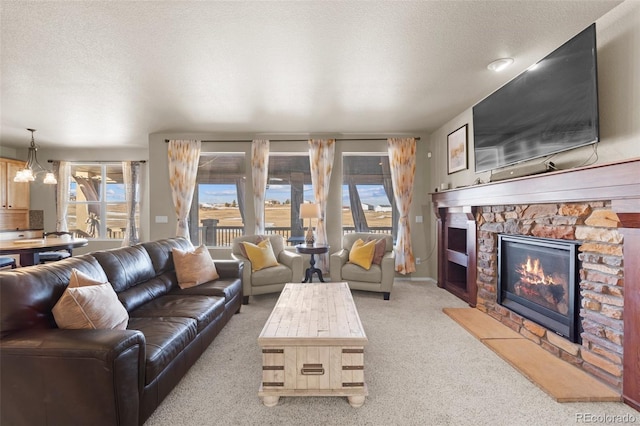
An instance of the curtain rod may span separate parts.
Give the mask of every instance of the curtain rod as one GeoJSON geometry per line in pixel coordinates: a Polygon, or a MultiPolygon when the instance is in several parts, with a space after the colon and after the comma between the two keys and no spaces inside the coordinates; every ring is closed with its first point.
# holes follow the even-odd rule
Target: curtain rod
{"type": "MultiPolygon", "coordinates": [[[[148,161],[146,160],[70,160],[71,161],[69,162],[84,163],[99,163],[97,164],[106,163],[114,163],[126,161],[130,161],[134,162],[145,163],[148,161]]],[[[48,163],[52,163],[55,161],[64,161],[62,160],[56,160],[50,159],[49,158],[48,163]]],[[[65,161],[69,161],[69,160],[63,160],[65,161]]]]}
{"type": "MultiPolygon", "coordinates": [[[[390,138],[328,138],[337,141],[385,141],[390,138]]],[[[309,139],[267,139],[271,142],[308,142],[309,139]]],[[[248,140],[245,139],[241,140],[201,140],[201,142],[251,142],[254,140],[248,140]]],[[[422,138],[419,137],[414,137],[415,140],[418,141],[422,138]]],[[[169,139],[165,139],[165,143],[169,143],[170,141],[169,139]]]]}

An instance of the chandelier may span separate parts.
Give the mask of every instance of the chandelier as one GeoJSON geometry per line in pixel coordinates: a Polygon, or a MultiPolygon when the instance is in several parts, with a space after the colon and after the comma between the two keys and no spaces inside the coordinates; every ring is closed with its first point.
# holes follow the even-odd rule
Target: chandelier
{"type": "Polygon", "coordinates": [[[57,184],[57,180],[52,172],[42,166],[37,159],[37,151],[38,147],[35,143],[33,133],[37,130],[33,129],[26,129],[31,132],[31,141],[28,150],[28,158],[24,168],[18,171],[17,172],[13,180],[15,182],[33,182],[38,174],[46,173],[43,182],[43,184],[57,184]]]}

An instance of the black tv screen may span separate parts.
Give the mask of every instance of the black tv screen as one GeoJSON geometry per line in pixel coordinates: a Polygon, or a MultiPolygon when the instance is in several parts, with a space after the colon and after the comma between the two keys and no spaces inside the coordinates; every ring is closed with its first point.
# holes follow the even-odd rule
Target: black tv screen
{"type": "Polygon", "coordinates": [[[475,163],[476,173],[495,169],[598,142],[599,138],[596,43],[595,23],[580,33],[521,74],[473,107],[473,124],[475,163]]]}

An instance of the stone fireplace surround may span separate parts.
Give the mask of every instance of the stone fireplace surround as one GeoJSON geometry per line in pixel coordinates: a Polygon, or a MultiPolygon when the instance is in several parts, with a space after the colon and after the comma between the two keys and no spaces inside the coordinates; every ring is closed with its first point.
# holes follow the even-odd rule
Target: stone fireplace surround
{"type": "MultiPolygon", "coordinates": [[[[467,285],[474,293],[471,305],[495,318],[556,356],[577,366],[621,392],[624,401],[640,411],[640,325],[638,321],[640,314],[640,246],[640,158],[612,164],[598,165],[469,187],[432,194],[440,233],[448,211],[464,211],[470,222],[475,222],[476,245],[469,253],[475,260],[467,274],[467,285]],[[583,328],[582,345],[574,344],[496,303],[497,271],[497,240],[500,233],[581,241],[579,258],[582,262],[579,279],[582,302],[580,317],[583,328]]],[[[441,244],[438,257],[443,256],[441,244]]]]}
{"type": "Polygon", "coordinates": [[[580,203],[482,206],[476,211],[477,237],[477,307],[558,357],[580,367],[610,385],[621,390],[622,385],[623,327],[623,299],[622,236],[617,230],[618,220],[608,200],[580,203]],[[569,240],[581,240],[579,259],[583,262],[579,272],[582,301],[580,315],[583,329],[581,346],[558,335],[496,303],[497,265],[497,237],[500,233],[569,240]]]}

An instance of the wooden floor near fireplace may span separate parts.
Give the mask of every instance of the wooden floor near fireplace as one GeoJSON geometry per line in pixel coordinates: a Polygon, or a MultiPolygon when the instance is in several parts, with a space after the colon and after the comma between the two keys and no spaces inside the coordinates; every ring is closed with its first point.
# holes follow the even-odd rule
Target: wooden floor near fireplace
{"type": "Polygon", "coordinates": [[[621,395],[613,389],[599,381],[582,370],[552,355],[533,342],[522,336],[488,315],[474,308],[443,308],[444,312],[487,346],[526,377],[559,402],[602,402],[621,401],[621,395]]]}

